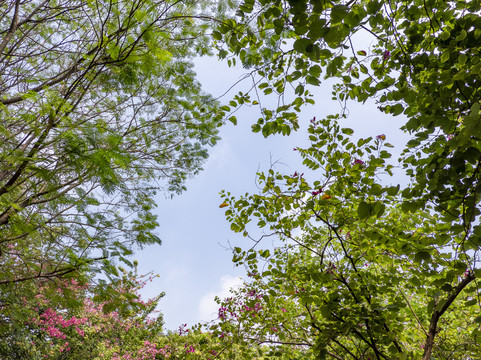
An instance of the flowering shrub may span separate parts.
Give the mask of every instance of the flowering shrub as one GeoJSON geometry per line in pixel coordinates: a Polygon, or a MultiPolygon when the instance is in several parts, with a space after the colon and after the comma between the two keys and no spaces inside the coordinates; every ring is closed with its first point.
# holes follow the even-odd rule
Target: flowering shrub
{"type": "Polygon", "coordinates": [[[139,292],[153,278],[151,274],[143,276],[124,271],[122,277],[100,286],[93,286],[86,283],[82,284],[72,279],[66,279],[51,281],[37,281],[19,286],[14,290],[23,292],[24,296],[10,306],[2,309],[3,328],[8,325],[11,332],[18,335],[18,340],[2,339],[1,351],[6,355],[18,354],[17,358],[59,358],[63,355],[68,358],[140,360],[155,359],[159,356],[167,356],[169,350],[158,346],[156,339],[162,334],[162,317],[157,314],[155,308],[163,293],[153,299],[145,301],[140,297],[139,292]],[[38,291],[34,296],[34,290],[38,291]],[[7,322],[8,318],[13,320],[7,322]]]}

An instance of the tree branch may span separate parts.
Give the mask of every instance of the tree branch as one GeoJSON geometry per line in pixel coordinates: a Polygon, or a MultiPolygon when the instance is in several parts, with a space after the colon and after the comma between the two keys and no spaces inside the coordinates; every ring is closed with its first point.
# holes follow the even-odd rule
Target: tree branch
{"type": "Polygon", "coordinates": [[[437,331],[437,326],[438,322],[441,317],[453,302],[456,298],[467,285],[475,279],[474,272],[470,270],[466,274],[466,276],[451,293],[447,297],[442,304],[443,304],[439,310],[435,306],[431,319],[429,327],[428,334],[424,347],[423,360],[430,360],[434,346],[434,342],[437,331]]]}

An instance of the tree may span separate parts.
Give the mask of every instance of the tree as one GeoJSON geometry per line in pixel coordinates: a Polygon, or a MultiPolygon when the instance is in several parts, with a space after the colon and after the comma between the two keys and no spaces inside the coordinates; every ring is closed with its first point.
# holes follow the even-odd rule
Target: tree
{"type": "Polygon", "coordinates": [[[142,300],[139,292],[152,278],[151,274],[143,276],[122,270],[120,277],[109,283],[105,290],[109,291],[111,296],[100,296],[95,286],[80,283],[72,277],[60,279],[44,279],[16,284],[18,288],[23,287],[22,291],[17,291],[17,298],[11,297],[8,305],[3,307],[0,337],[0,352],[5,359],[25,358],[32,359],[83,359],[118,358],[155,359],[156,355],[164,353],[164,349],[156,346],[157,338],[162,335],[162,315],[155,315],[157,304],[163,294],[147,301],[142,300]],[[35,296],[30,295],[28,290],[34,290],[35,296]]]}
{"type": "MultiPolygon", "coordinates": [[[[279,96],[279,106],[273,109],[261,108],[262,115],[252,129],[266,136],[275,133],[287,134],[298,127],[298,114],[303,104],[315,102],[309,86],[320,86],[322,76],[337,79],[332,98],[343,103],[341,115],[329,116],[318,124],[314,118],[308,132],[312,147],[300,151],[304,164],[323,176],[310,183],[298,175],[288,176],[272,172],[260,175],[262,194],[238,199],[223,194],[232,208],[226,212],[233,230],[249,235],[245,225],[253,218],[258,218],[258,227],[270,229],[266,235],[276,235],[281,241],[275,252],[234,249],[234,261],[246,265],[253,276],[251,284],[237,294],[236,300],[222,304],[239,317],[220,324],[238,339],[287,345],[293,342],[310,349],[316,357],[365,359],[398,358],[478,358],[479,305],[480,189],[480,125],[479,72],[480,2],[404,1],[291,1],[247,0],[240,4],[236,19],[219,26],[213,35],[217,42],[220,56],[234,63],[238,58],[251,72],[256,90],[279,96]],[[399,161],[412,181],[406,186],[387,186],[376,178],[377,171],[392,172],[383,160],[391,155],[380,147],[385,137],[361,140],[356,144],[341,135],[337,122],[351,99],[363,102],[375,99],[381,111],[395,116],[403,114],[407,119],[403,129],[413,135],[399,161]],[[237,307],[249,299],[250,290],[261,295],[262,316],[241,316],[237,307]],[[258,256],[265,258],[265,268],[258,264],[258,256]]],[[[253,246],[262,247],[261,236],[253,246]]]]}
{"type": "Polygon", "coordinates": [[[308,181],[302,173],[280,174],[271,169],[267,174],[259,173],[260,193],[236,199],[226,192],[223,199],[232,206],[225,213],[233,230],[251,238],[255,241],[250,249],[234,248],[234,263],[245,266],[251,279],[245,286],[220,303],[219,323],[211,328],[213,332],[228,334],[232,342],[249,351],[250,344],[270,344],[272,352],[292,358],[295,352],[304,349],[303,358],[332,359],[471,359],[479,357],[480,315],[479,288],[479,250],[463,251],[466,234],[460,232],[431,204],[422,209],[406,207],[400,186],[381,185],[378,174],[392,174],[392,166],[385,162],[390,156],[384,134],[354,143],[350,138],[353,130],[340,128],[333,118],[312,122],[308,130],[312,145],[306,149],[297,149],[307,167],[315,172],[315,181],[308,181]],[[265,245],[262,238],[275,236],[279,241],[272,248],[265,245]],[[250,237],[257,227],[264,230],[262,236],[250,237]],[[256,219],[253,230],[247,224],[256,219]]]}
{"type": "Polygon", "coordinates": [[[109,260],[118,257],[128,264],[133,245],[159,244],[160,240],[154,231],[157,225],[153,197],[158,189],[174,193],[182,191],[187,177],[198,172],[207,155],[207,146],[215,144],[223,113],[209,95],[203,93],[192,69],[191,57],[209,53],[207,30],[212,20],[212,12],[199,2],[183,1],[37,1],[17,0],[0,4],[0,214],[1,286],[31,279],[59,277],[99,264],[104,270],[116,272],[109,260]]]}
{"type": "Polygon", "coordinates": [[[119,277],[100,284],[80,282],[72,275],[61,278],[37,279],[33,281],[16,283],[8,297],[4,294],[0,316],[0,356],[4,359],[94,359],[134,359],[143,360],[166,359],[206,359],[223,358],[234,359],[240,351],[238,347],[226,347],[221,338],[202,331],[200,326],[195,326],[189,329],[186,324],[182,324],[177,331],[165,331],[161,314],[156,310],[163,293],[149,300],[144,300],[141,295],[141,291],[155,276],[151,274],[139,275],[136,270],[128,271],[118,267],[119,277]]]}
{"type": "Polygon", "coordinates": [[[304,103],[315,103],[309,86],[321,85],[321,77],[338,79],[338,84],[334,88],[334,99],[340,101],[346,106],[348,100],[364,101],[375,98],[381,111],[397,116],[402,114],[408,118],[403,128],[413,135],[401,160],[415,182],[405,197],[413,199],[411,206],[422,206],[427,202],[435,202],[448,217],[456,217],[458,222],[479,246],[479,239],[473,229],[479,215],[477,208],[480,185],[479,169],[480,161],[480,85],[478,80],[481,69],[479,50],[481,2],[419,0],[383,2],[376,0],[354,1],[338,1],[297,0],[284,2],[267,0],[246,0],[240,4],[236,18],[221,24],[213,35],[217,40],[220,56],[232,62],[237,58],[256,76],[254,85],[265,94],[279,94],[280,106],[274,109],[261,108],[262,115],[252,129],[267,135],[274,133],[287,134],[298,127],[297,113],[304,103]]]}

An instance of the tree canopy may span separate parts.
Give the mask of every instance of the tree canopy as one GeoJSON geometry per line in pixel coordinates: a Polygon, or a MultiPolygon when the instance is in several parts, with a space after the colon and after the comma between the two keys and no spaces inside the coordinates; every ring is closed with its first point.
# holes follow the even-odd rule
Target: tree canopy
{"type": "Polygon", "coordinates": [[[384,135],[352,142],[350,129],[342,129],[331,119],[312,123],[309,129],[311,147],[297,150],[309,169],[315,170],[316,177],[310,181],[302,173],[284,174],[272,170],[259,174],[260,193],[237,199],[225,193],[225,201],[233,206],[225,213],[234,231],[242,233],[255,241],[246,248],[234,247],[234,263],[245,266],[251,279],[231,297],[220,302],[222,311],[220,324],[211,329],[228,334],[229,341],[243,343],[247,350],[250,344],[271,344],[273,356],[291,357],[299,348],[305,349],[304,358],[323,359],[470,359],[479,357],[479,335],[481,319],[479,315],[479,250],[464,251],[466,239],[431,206],[413,211],[403,206],[404,198],[399,187],[380,183],[378,175],[391,171],[392,165],[385,163],[389,156],[384,135]],[[273,249],[263,238],[278,238],[273,249]],[[264,229],[263,236],[256,237],[256,228],[264,229]]]}
{"type": "Polygon", "coordinates": [[[481,151],[480,88],[481,1],[385,0],[243,0],[231,15],[223,2],[128,0],[107,1],[85,0],[16,0],[0,4],[0,353],[13,358],[130,358],[369,359],[472,359],[480,357],[481,316],[480,279],[481,226],[479,220],[481,151]],[[140,276],[114,265],[115,259],[133,267],[128,257],[138,245],[159,244],[153,196],[157,190],[174,193],[184,190],[186,177],[197,173],[218,138],[218,128],[235,108],[247,104],[258,106],[261,114],[251,128],[265,136],[298,131],[304,104],[320,104],[312,88],[333,80],[332,99],[341,103],[340,113],[309,121],[309,147],[295,149],[309,172],[280,173],[274,168],[258,174],[259,193],[237,197],[223,191],[223,205],[232,229],[254,242],[233,248],[234,264],[246,266],[249,279],[227,299],[219,299],[218,319],[206,329],[181,327],[178,333],[162,334],[162,318],[149,318],[162,294],[146,303],[137,292],[145,284],[140,276]],[[204,93],[193,72],[192,57],[212,53],[212,48],[231,65],[240,62],[253,80],[252,92],[237,94],[227,105],[204,93]],[[353,130],[340,126],[351,101],[375,101],[383,114],[406,117],[403,129],[412,136],[396,164],[391,159],[389,139],[380,131],[365,139],[355,139],[353,130]],[[408,184],[398,184],[393,172],[398,163],[408,176],[408,184]],[[278,97],[277,106],[268,108],[259,94],[278,97]],[[98,270],[103,270],[109,279],[99,281],[98,270]],[[266,244],[265,238],[275,238],[274,245],[266,244]]]}
{"type": "MultiPolygon", "coordinates": [[[[77,349],[83,338],[73,325],[86,325],[74,322],[64,329],[71,338],[71,347],[58,343],[46,323],[43,330],[38,322],[85,315],[85,298],[93,300],[97,325],[105,321],[104,315],[132,305],[138,295],[120,296],[116,285],[123,280],[116,264],[119,260],[130,266],[133,249],[151,244],[160,244],[154,197],[157,191],[172,195],[183,191],[185,180],[200,171],[209,147],[216,143],[223,115],[217,102],[202,90],[193,70],[192,57],[210,53],[208,31],[213,20],[215,5],[194,1],[88,1],[15,0],[0,3],[0,351],[5,358],[35,358],[68,356],[67,349],[94,356],[93,346],[77,349]],[[50,307],[53,318],[49,320],[43,317],[50,307]],[[80,288],[76,291],[69,289],[71,280],[80,288]],[[46,306],[37,306],[39,297],[43,297],[46,306]]],[[[125,354],[131,353],[145,336],[140,331],[125,354]]],[[[110,320],[138,324],[137,319],[118,319],[114,313],[110,320]]],[[[92,342],[100,340],[100,332],[91,330],[92,342]]],[[[123,331],[121,327],[108,335],[112,337],[123,331]]],[[[51,325],[61,330],[66,323],[51,325]]]]}
{"type": "Polygon", "coordinates": [[[0,9],[0,171],[1,285],[35,278],[56,277],[82,268],[96,260],[105,270],[116,271],[108,262],[117,256],[126,262],[134,244],[141,245],[161,243],[155,232],[157,221],[153,212],[155,191],[181,192],[187,177],[198,172],[207,156],[207,146],[215,144],[222,115],[213,99],[202,91],[193,71],[192,56],[209,53],[206,31],[212,18],[201,14],[201,3],[185,1],[25,1],[2,2],[0,9]]]}
{"type": "Polygon", "coordinates": [[[401,161],[416,182],[408,196],[419,200],[418,205],[432,200],[457,219],[467,230],[476,222],[479,185],[478,167],[480,158],[479,129],[479,75],[481,68],[478,40],[481,36],[479,12],[481,5],[480,1],[452,1],[422,0],[381,2],[377,1],[320,1],[299,0],[286,2],[265,0],[259,1],[249,0],[241,2],[235,18],[218,27],[213,36],[217,38],[220,56],[239,60],[256,75],[256,85],[263,93],[280,95],[280,106],[273,109],[261,108],[263,115],[253,127],[254,132],[262,131],[265,136],[275,133],[287,134],[298,127],[298,114],[302,104],[318,102],[308,85],[317,86],[325,79],[333,78],[339,81],[333,89],[333,98],[346,104],[349,99],[365,102],[369,98],[377,101],[380,111],[396,116],[403,114],[407,119],[403,129],[413,134],[401,161]]]}
{"type": "MultiPolygon", "coordinates": [[[[479,74],[480,1],[290,1],[248,0],[241,3],[234,19],[218,28],[214,34],[221,57],[240,62],[251,72],[257,91],[280,97],[276,108],[260,107],[262,115],[252,129],[266,136],[277,133],[288,134],[299,127],[301,105],[319,103],[311,89],[327,79],[334,79],[333,99],[341,102],[340,114],[332,114],[321,120],[312,119],[307,133],[312,145],[305,149],[298,148],[304,166],[314,171],[309,175],[278,173],[273,169],[258,175],[261,193],[238,198],[224,192],[224,201],[232,206],[225,212],[233,230],[251,238],[254,243],[234,248],[234,262],[245,265],[252,279],[247,285],[219,304],[223,310],[218,331],[228,333],[231,341],[246,344],[271,344],[274,356],[294,356],[288,352],[303,347],[312,358],[350,359],[470,359],[479,357],[479,303],[480,249],[479,205],[481,145],[478,129],[480,123],[479,74]],[[383,113],[407,118],[403,129],[412,135],[399,161],[411,181],[403,187],[392,178],[389,185],[379,180],[379,174],[393,175],[389,147],[384,134],[354,141],[351,129],[342,129],[338,124],[350,102],[374,100],[383,113]],[[262,240],[273,236],[280,240],[273,248],[262,240]],[[254,220],[264,232],[259,237],[249,223],[254,220]]],[[[260,106],[259,97],[251,102],[260,106]]]]}

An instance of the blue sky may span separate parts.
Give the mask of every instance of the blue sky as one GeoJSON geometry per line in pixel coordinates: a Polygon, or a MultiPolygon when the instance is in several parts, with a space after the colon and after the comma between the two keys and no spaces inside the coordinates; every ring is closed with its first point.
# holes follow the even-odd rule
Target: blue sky
{"type": "MultiPolygon", "coordinates": [[[[150,247],[138,252],[135,257],[139,260],[139,272],[144,273],[151,271],[161,275],[144,290],[144,297],[150,297],[165,290],[166,295],[159,305],[164,317],[166,329],[175,330],[182,324],[193,325],[198,322],[214,320],[216,316],[216,307],[213,300],[216,295],[227,297],[229,287],[242,285],[243,268],[235,268],[231,260],[230,246],[248,246],[246,238],[232,232],[224,214],[225,210],[218,207],[222,201],[218,193],[224,189],[235,195],[256,192],[255,179],[256,172],[269,169],[271,161],[281,161],[279,171],[292,172],[302,170],[300,158],[292,148],[307,145],[306,127],[313,115],[319,118],[339,111],[339,104],[331,99],[331,86],[322,83],[319,88],[314,88],[316,105],[305,108],[300,115],[301,130],[286,137],[276,135],[266,139],[260,134],[254,134],[249,129],[259,116],[258,108],[243,108],[237,113],[238,125],[228,124],[221,129],[222,140],[210,152],[210,157],[204,166],[204,171],[187,182],[187,191],[171,199],[158,195],[157,201],[160,226],[158,232],[162,240],[162,246],[150,247]]],[[[394,151],[399,153],[407,138],[399,129],[403,122],[403,117],[391,117],[381,113],[373,102],[362,105],[354,102],[349,104],[350,116],[340,124],[354,129],[356,137],[376,136],[381,133],[387,135],[387,141],[395,145],[394,151]]],[[[196,59],[196,69],[198,76],[206,91],[216,96],[221,95],[245,73],[244,69],[232,69],[212,58],[196,59]]],[[[242,83],[231,95],[243,90],[242,83]]]]}

